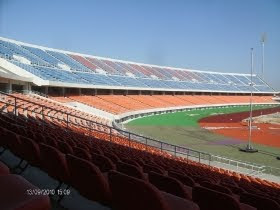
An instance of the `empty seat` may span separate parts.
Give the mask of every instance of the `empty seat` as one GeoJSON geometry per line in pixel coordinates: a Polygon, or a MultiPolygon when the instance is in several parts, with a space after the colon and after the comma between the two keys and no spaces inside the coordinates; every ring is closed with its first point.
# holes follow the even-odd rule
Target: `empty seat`
{"type": "Polygon", "coordinates": [[[9,209],[18,210],[50,210],[51,206],[49,198],[47,195],[35,195],[35,191],[39,189],[33,185],[26,180],[22,177],[17,175],[0,175],[0,209],[3,210],[9,209]]]}
{"type": "Polygon", "coordinates": [[[91,153],[92,158],[92,162],[97,166],[98,166],[101,171],[105,173],[106,172],[110,171],[111,170],[115,170],[116,168],[115,164],[108,158],[102,155],[97,154],[93,153],[91,153]]]}
{"type": "Polygon", "coordinates": [[[40,150],[38,144],[31,139],[20,136],[19,137],[21,141],[22,147],[23,158],[30,164],[34,166],[40,166],[40,150]]]}
{"type": "Polygon", "coordinates": [[[62,153],[67,154],[74,154],[72,147],[67,143],[62,141],[57,141],[59,149],[62,153]]]}
{"type": "Polygon", "coordinates": [[[117,168],[117,172],[118,171],[127,175],[137,178],[145,180],[147,180],[147,178],[140,168],[131,164],[125,163],[120,161],[116,164],[117,168]]]}
{"type": "Polygon", "coordinates": [[[55,137],[52,137],[48,135],[46,135],[45,138],[45,142],[47,145],[54,146],[52,147],[58,148],[57,139],[56,141],[55,137]]]}
{"type": "Polygon", "coordinates": [[[104,155],[110,159],[111,160],[113,160],[111,161],[115,163],[121,160],[120,159],[117,155],[116,155],[111,152],[104,152],[104,155]]]}
{"type": "Polygon", "coordinates": [[[160,166],[156,166],[148,164],[143,164],[143,171],[146,173],[153,172],[151,171],[161,174],[165,174],[165,172],[160,166]]]}
{"type": "Polygon", "coordinates": [[[80,194],[91,200],[100,202],[105,205],[110,205],[111,201],[111,193],[108,182],[97,166],[90,162],[81,158],[68,154],[66,157],[69,168],[70,174],[70,184],[80,192],[80,194]]]}
{"type": "Polygon", "coordinates": [[[19,139],[17,134],[11,131],[6,129],[2,129],[1,138],[2,145],[3,147],[8,149],[13,153],[16,155],[20,156],[22,155],[21,150],[21,144],[20,139],[19,139]]]}
{"type": "Polygon", "coordinates": [[[81,158],[86,160],[91,161],[92,158],[89,152],[87,152],[89,151],[85,149],[80,147],[72,147],[74,155],[81,158]]]}
{"type": "Polygon", "coordinates": [[[140,168],[142,171],[142,168],[139,163],[133,160],[126,158],[122,158],[121,160],[122,162],[130,164],[140,168]]]}
{"type": "Polygon", "coordinates": [[[55,148],[51,146],[41,143],[39,144],[41,156],[41,161],[43,168],[48,174],[50,176],[56,179],[61,182],[68,183],[69,177],[69,173],[66,160],[65,155],[55,148]]]}
{"type": "Polygon", "coordinates": [[[0,161],[0,175],[6,175],[10,173],[9,169],[5,164],[0,161]]]}
{"type": "Polygon", "coordinates": [[[224,193],[229,195],[233,195],[232,191],[226,187],[219,185],[215,184],[205,181],[204,181],[200,183],[200,185],[213,190],[224,193]]]}
{"type": "Polygon", "coordinates": [[[187,209],[197,210],[199,209],[197,205],[192,202],[170,194],[161,192],[148,182],[114,171],[110,171],[108,175],[110,185],[112,192],[112,204],[114,210],[150,210],[189,210],[187,209]]]}
{"type": "Polygon", "coordinates": [[[186,175],[173,171],[169,171],[168,175],[171,177],[175,178],[180,181],[185,185],[190,187],[194,187],[196,184],[192,178],[186,175]]]}
{"type": "Polygon", "coordinates": [[[241,205],[236,199],[229,195],[210,189],[200,186],[195,186],[193,189],[192,193],[192,197],[193,201],[197,203],[199,206],[201,210],[242,210],[257,210],[253,207],[245,204],[241,205]]]}
{"type": "Polygon", "coordinates": [[[244,189],[241,188],[236,186],[236,185],[231,184],[227,183],[221,183],[221,184],[229,189],[234,193],[239,195],[240,194],[244,192],[245,192],[244,189]]]}
{"type": "Polygon", "coordinates": [[[248,204],[255,207],[259,210],[280,210],[280,205],[275,201],[271,199],[267,198],[261,196],[248,193],[242,193],[240,197],[240,201],[244,203],[248,204]]]}
{"type": "Polygon", "coordinates": [[[186,199],[191,200],[191,196],[188,192],[188,191],[185,187],[181,182],[174,178],[162,175],[154,172],[150,172],[149,175],[149,181],[160,190],[164,191],[182,198],[186,199]]]}

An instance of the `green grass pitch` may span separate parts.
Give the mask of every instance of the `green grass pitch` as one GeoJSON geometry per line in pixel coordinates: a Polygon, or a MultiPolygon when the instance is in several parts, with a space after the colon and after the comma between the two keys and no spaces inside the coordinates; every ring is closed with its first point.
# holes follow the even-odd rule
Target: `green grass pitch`
{"type": "MultiPolygon", "coordinates": [[[[156,115],[135,119],[125,124],[125,128],[130,131],[169,143],[186,147],[210,153],[248,162],[264,165],[280,168],[280,161],[275,158],[280,155],[280,148],[276,148],[258,144],[254,144],[255,148],[259,149],[260,152],[252,154],[239,152],[238,148],[246,145],[245,141],[237,144],[235,143],[232,144],[228,143],[224,144],[223,142],[228,141],[230,142],[229,138],[221,135],[215,134],[205,129],[199,127],[198,120],[207,116],[215,114],[236,113],[236,112],[249,111],[249,106],[239,106],[235,107],[214,108],[198,110],[194,110],[156,115]]],[[[252,109],[261,109],[271,107],[271,106],[264,105],[266,106],[254,105],[252,109]]]]}

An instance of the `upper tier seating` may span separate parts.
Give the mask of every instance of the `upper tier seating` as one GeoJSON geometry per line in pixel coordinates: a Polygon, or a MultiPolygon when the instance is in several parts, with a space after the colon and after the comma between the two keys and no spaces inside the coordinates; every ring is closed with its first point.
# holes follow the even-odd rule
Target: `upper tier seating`
{"type": "MultiPolygon", "coordinates": [[[[193,91],[205,91],[250,92],[250,75],[246,74],[242,75],[241,74],[213,73],[183,69],[169,68],[158,66],[154,66],[143,64],[137,64],[128,62],[90,56],[80,55],[74,53],[52,50],[48,48],[31,46],[5,39],[0,37],[0,56],[8,61],[42,79],[55,82],[74,83],[77,85],[97,85],[123,87],[133,87],[149,89],[154,88],[159,89],[175,89],[193,91]]],[[[253,92],[273,92],[275,91],[256,75],[253,75],[253,92]]]]}

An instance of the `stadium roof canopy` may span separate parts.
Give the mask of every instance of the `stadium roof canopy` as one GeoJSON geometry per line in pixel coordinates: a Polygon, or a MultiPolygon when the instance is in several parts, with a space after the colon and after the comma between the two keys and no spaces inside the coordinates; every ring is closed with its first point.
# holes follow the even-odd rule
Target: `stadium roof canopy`
{"type": "MultiPolygon", "coordinates": [[[[60,50],[29,44],[5,38],[0,37],[0,77],[31,82],[38,86],[55,86],[66,87],[89,88],[116,89],[143,90],[166,91],[215,92],[238,93],[249,93],[251,89],[250,84],[250,74],[212,72],[170,67],[145,64],[106,58],[60,50]]],[[[266,82],[256,75],[253,75],[253,92],[258,93],[275,93],[274,89],[269,86],[266,82]]]]}

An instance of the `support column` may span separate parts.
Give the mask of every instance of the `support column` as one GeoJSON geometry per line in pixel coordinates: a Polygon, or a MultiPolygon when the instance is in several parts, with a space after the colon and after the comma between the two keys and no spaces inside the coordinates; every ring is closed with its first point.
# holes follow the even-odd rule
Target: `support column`
{"type": "Polygon", "coordinates": [[[62,96],[65,97],[65,89],[66,88],[62,87],[62,96]]]}
{"type": "Polygon", "coordinates": [[[29,92],[31,90],[31,86],[30,83],[25,83],[27,84],[23,85],[23,90],[29,92]]]}
{"type": "Polygon", "coordinates": [[[12,84],[10,80],[7,85],[6,91],[9,93],[12,92],[12,84]]]}
{"type": "Polygon", "coordinates": [[[48,86],[45,86],[45,91],[44,91],[47,96],[48,94],[48,86]]]}

